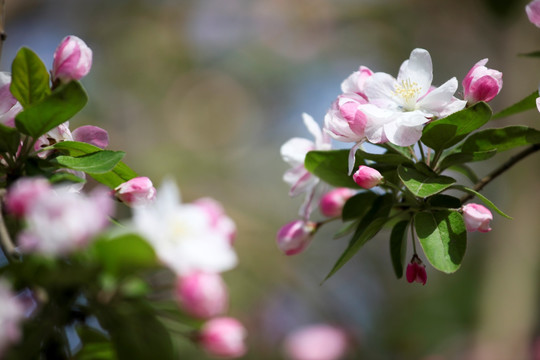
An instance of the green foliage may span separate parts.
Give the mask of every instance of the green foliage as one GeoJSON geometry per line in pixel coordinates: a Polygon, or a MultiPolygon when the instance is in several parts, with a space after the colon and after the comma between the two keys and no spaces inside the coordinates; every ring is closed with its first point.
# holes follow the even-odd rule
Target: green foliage
{"type": "Polygon", "coordinates": [[[0,124],[0,152],[5,152],[15,154],[20,144],[20,134],[16,129],[0,124]]]}
{"type": "Polygon", "coordinates": [[[115,167],[125,155],[125,152],[119,151],[102,150],[89,154],[76,157],[68,156],[63,156],[63,155],[56,157],[56,161],[62,166],[73,170],[85,172],[91,174],[103,174],[112,171],[115,167]]]}
{"type": "Polygon", "coordinates": [[[25,108],[37,103],[50,93],[49,84],[49,74],[45,66],[39,57],[29,48],[23,47],[18,52],[12,64],[12,81],[10,86],[10,90],[13,95],[21,104],[25,108]]]}
{"type": "Polygon", "coordinates": [[[536,100],[539,96],[538,90],[535,90],[529,95],[523,99],[507,108],[497,113],[493,117],[493,119],[497,119],[513,115],[529,110],[536,108],[536,100]]]}
{"type": "Polygon", "coordinates": [[[305,168],[310,172],[318,177],[325,182],[333,186],[340,187],[345,187],[358,189],[360,188],[347,173],[348,169],[348,150],[333,150],[329,151],[311,151],[307,153],[305,160],[305,168]]]}
{"type": "Polygon", "coordinates": [[[423,198],[428,197],[443,191],[455,183],[455,179],[447,176],[438,175],[434,172],[428,169],[429,170],[418,171],[417,169],[404,166],[400,166],[398,169],[398,173],[399,177],[405,186],[416,196],[423,198]]]}
{"type": "Polygon", "coordinates": [[[390,238],[390,252],[393,268],[396,275],[399,280],[403,275],[403,270],[404,266],[407,247],[407,231],[410,220],[405,220],[400,222],[399,222],[393,227],[390,238]]]}
{"type": "Polygon", "coordinates": [[[352,197],[348,199],[343,208],[342,213],[342,220],[347,221],[357,219],[361,219],[369,210],[371,206],[378,197],[379,196],[370,191],[368,191],[359,193],[352,197]]]}

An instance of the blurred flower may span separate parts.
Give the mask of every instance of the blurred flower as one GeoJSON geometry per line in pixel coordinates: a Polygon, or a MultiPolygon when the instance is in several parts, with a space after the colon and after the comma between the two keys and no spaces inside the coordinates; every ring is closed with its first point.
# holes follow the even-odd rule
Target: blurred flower
{"type": "Polygon", "coordinates": [[[540,0],[534,0],[529,3],[525,8],[529,21],[533,24],[538,27],[540,27],[540,0]]]}
{"type": "Polygon", "coordinates": [[[15,126],[14,121],[15,116],[22,110],[22,106],[15,98],[12,94],[10,90],[11,80],[11,75],[6,72],[0,72],[0,123],[7,126],[13,127],[15,126]]]}
{"type": "Polygon", "coordinates": [[[178,190],[175,183],[171,181],[165,181],[157,192],[156,200],[144,207],[135,207],[133,214],[133,227],[144,236],[154,248],[158,257],[178,275],[185,275],[195,271],[217,273],[232,269],[237,264],[237,258],[228,238],[221,232],[212,227],[212,219],[204,209],[194,204],[181,204],[178,190]]]}
{"type": "Polygon", "coordinates": [[[365,189],[369,189],[378,185],[382,182],[383,178],[380,172],[373,168],[367,166],[361,165],[358,169],[353,175],[353,181],[360,186],[365,189]]]}
{"type": "Polygon", "coordinates": [[[199,318],[210,318],[221,314],[226,311],[228,304],[228,295],[227,288],[222,278],[219,274],[211,273],[195,272],[178,278],[176,286],[176,295],[182,309],[189,314],[199,318]]]}
{"type": "Polygon", "coordinates": [[[54,57],[52,73],[53,81],[59,80],[64,82],[68,82],[72,80],[79,80],[86,75],[87,75],[91,68],[92,64],[92,52],[85,42],[76,36],[71,35],[64,38],[54,53],[54,57]]]}
{"type": "Polygon", "coordinates": [[[292,360],[338,360],[344,356],[348,346],[346,333],[341,329],[333,326],[322,324],[312,325],[301,328],[288,335],[284,344],[284,349],[288,358],[292,360]]]}
{"type": "Polygon", "coordinates": [[[83,142],[93,145],[102,149],[106,148],[108,146],[109,142],[108,132],[100,127],[90,125],[87,125],[76,128],[72,133],[74,141],[83,142]]]}
{"type": "Polygon", "coordinates": [[[33,206],[39,199],[41,195],[49,193],[51,190],[51,185],[47,179],[39,177],[29,178],[21,178],[10,187],[6,195],[5,202],[6,210],[15,216],[22,217],[26,215],[33,206]]]}
{"type": "Polygon", "coordinates": [[[151,181],[148,177],[136,177],[121,184],[114,189],[115,196],[129,206],[142,206],[146,205],[155,199],[156,190],[151,181]]]}
{"type": "Polygon", "coordinates": [[[207,197],[196,200],[192,203],[197,206],[198,206],[207,213],[210,218],[210,222],[212,227],[217,231],[223,234],[228,239],[232,245],[236,237],[236,226],[233,220],[225,214],[225,212],[221,204],[217,201],[211,198],[207,197]]]}
{"type": "Polygon", "coordinates": [[[409,283],[416,282],[421,283],[425,286],[427,279],[427,274],[425,268],[425,266],[417,255],[415,254],[410,262],[407,267],[406,272],[406,278],[409,283]]]}
{"type": "Polygon", "coordinates": [[[353,196],[356,192],[354,190],[346,188],[337,188],[330,191],[324,195],[321,199],[319,204],[319,208],[322,214],[327,217],[334,217],[341,216],[342,211],[343,207],[348,199],[353,196]]]}
{"type": "Polygon", "coordinates": [[[500,91],[503,84],[501,72],[485,67],[489,59],[482,59],[473,66],[465,77],[462,83],[464,90],[464,97],[470,105],[481,101],[490,102],[500,91]]]}
{"type": "Polygon", "coordinates": [[[8,283],[3,278],[0,282],[0,358],[2,355],[10,345],[19,341],[21,336],[21,332],[19,324],[24,317],[25,313],[25,309],[23,305],[12,292],[8,283]]]}
{"type": "Polygon", "coordinates": [[[238,320],[228,317],[223,317],[210,320],[203,325],[199,337],[200,346],[211,355],[223,358],[237,358],[242,356],[247,352],[245,341],[247,334],[246,330],[238,320]]]}
{"type": "Polygon", "coordinates": [[[302,252],[309,245],[314,234],[317,229],[317,224],[311,221],[295,220],[283,226],[277,233],[276,241],[279,249],[286,255],[294,255],[302,252]]]}
{"type": "Polygon", "coordinates": [[[487,232],[491,231],[490,222],[493,218],[492,213],[484,206],[479,204],[471,203],[472,204],[467,204],[462,207],[463,214],[466,227],[467,231],[471,232],[478,231],[483,232],[487,232]]]}

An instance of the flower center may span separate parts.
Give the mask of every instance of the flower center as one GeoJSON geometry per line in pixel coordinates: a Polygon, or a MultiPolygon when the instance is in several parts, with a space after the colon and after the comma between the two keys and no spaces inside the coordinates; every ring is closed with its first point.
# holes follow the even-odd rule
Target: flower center
{"type": "Polygon", "coordinates": [[[411,79],[405,79],[407,80],[402,80],[400,85],[399,83],[395,85],[395,91],[396,95],[400,96],[404,101],[404,109],[409,110],[414,110],[417,98],[421,90],[417,83],[410,80],[411,79]]]}

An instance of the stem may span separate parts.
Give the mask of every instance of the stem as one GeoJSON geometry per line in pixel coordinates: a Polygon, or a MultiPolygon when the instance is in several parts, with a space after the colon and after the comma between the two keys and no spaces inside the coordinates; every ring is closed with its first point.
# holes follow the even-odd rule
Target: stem
{"type": "Polygon", "coordinates": [[[6,39],[5,26],[5,0],[0,0],[0,57],[1,59],[3,43],[6,39]]]}
{"type": "Polygon", "coordinates": [[[415,153],[413,148],[411,147],[413,146],[409,146],[408,148],[411,154],[415,160],[417,163],[418,161],[418,159],[415,153]]]}
{"type": "Polygon", "coordinates": [[[414,217],[412,217],[411,222],[411,238],[413,247],[413,251],[414,255],[417,255],[415,239],[414,224],[414,217]]]}
{"type": "Polygon", "coordinates": [[[0,245],[4,251],[5,254],[8,260],[12,260],[14,255],[16,251],[5,224],[2,212],[2,204],[6,191],[5,189],[0,189],[0,245]]]}
{"type": "Polygon", "coordinates": [[[433,164],[432,169],[434,169],[436,172],[436,167],[440,157],[442,155],[442,151],[438,151],[440,152],[435,152],[435,153],[432,164],[433,164]]]}
{"type": "Polygon", "coordinates": [[[418,141],[418,144],[421,156],[423,162],[427,164],[426,158],[425,156],[423,147],[421,141],[418,141]]]}
{"type": "MultiPolygon", "coordinates": [[[[519,153],[513,156],[499,167],[476,183],[473,189],[478,192],[479,192],[489,183],[502,174],[508,170],[517,163],[540,149],[540,144],[535,144],[526,149],[519,153]]],[[[462,203],[464,203],[474,198],[474,194],[468,194],[460,199],[462,203]]]]}

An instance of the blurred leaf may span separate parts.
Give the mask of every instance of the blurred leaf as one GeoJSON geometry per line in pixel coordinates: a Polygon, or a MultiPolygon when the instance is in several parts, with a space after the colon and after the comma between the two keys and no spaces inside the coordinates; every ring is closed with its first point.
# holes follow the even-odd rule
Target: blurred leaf
{"type": "Polygon", "coordinates": [[[348,199],[345,204],[342,211],[342,219],[344,222],[349,220],[360,219],[370,210],[371,204],[380,196],[370,191],[366,191],[357,194],[348,199]]]}
{"type": "Polygon", "coordinates": [[[47,179],[52,183],[68,182],[79,183],[84,183],[87,181],[86,180],[75,175],[70,173],[64,172],[57,172],[47,179]]]}
{"type": "Polygon", "coordinates": [[[507,108],[504,109],[493,116],[493,119],[497,119],[505,117],[536,108],[536,98],[540,97],[538,90],[535,90],[534,92],[523,99],[507,108]]]}
{"type": "Polygon", "coordinates": [[[540,131],[524,126],[510,126],[502,128],[488,129],[476,133],[467,138],[461,147],[461,152],[468,153],[473,153],[490,151],[495,150],[498,152],[506,151],[521,146],[540,143],[540,131]]]}
{"type": "Polygon", "coordinates": [[[458,209],[461,207],[461,200],[453,196],[442,194],[436,194],[428,199],[429,205],[433,207],[443,207],[447,208],[458,209]]]}
{"type": "Polygon", "coordinates": [[[8,152],[6,153],[16,154],[17,150],[20,145],[20,134],[17,129],[13,128],[0,124],[0,152],[8,152]]]}
{"type": "Polygon", "coordinates": [[[479,180],[476,174],[469,166],[462,164],[457,164],[455,165],[450,167],[449,170],[455,171],[460,173],[467,177],[472,183],[475,183],[479,181],[479,180]]]}
{"type": "Polygon", "coordinates": [[[360,218],[358,220],[345,223],[338,231],[334,234],[333,239],[338,239],[347,235],[353,231],[354,231],[360,222],[360,218]]]}
{"type": "Polygon", "coordinates": [[[18,52],[12,63],[12,78],[10,90],[13,95],[21,104],[25,108],[40,101],[50,93],[49,82],[49,74],[46,67],[38,56],[29,48],[23,47],[18,52]]]}
{"type": "Polygon", "coordinates": [[[86,93],[79,82],[72,81],[67,84],[60,86],[49,95],[45,97],[38,102],[33,103],[24,109],[23,111],[16,115],[15,122],[17,128],[23,133],[29,135],[34,138],[37,138],[54,128],[70,119],[84,107],[88,99],[86,93]]]}
{"type": "Polygon", "coordinates": [[[502,216],[509,219],[513,218],[506,214],[501,210],[492,202],[490,200],[480,193],[470,188],[460,185],[456,185],[451,187],[474,195],[480,199],[485,204],[490,208],[498,213],[502,216]]]}
{"type": "Polygon", "coordinates": [[[65,156],[57,156],[56,161],[62,166],[73,170],[82,171],[87,173],[100,174],[106,173],[112,170],[125,155],[125,152],[119,151],[102,150],[98,152],[77,157],[65,156]]]}
{"type": "Polygon", "coordinates": [[[535,52],[523,53],[519,53],[518,56],[525,57],[540,57],[540,51],[533,51],[535,52]]]}
{"type": "Polygon", "coordinates": [[[425,254],[432,266],[441,271],[447,273],[453,273],[459,268],[462,260],[465,253],[467,237],[463,216],[458,212],[442,210],[444,211],[418,212],[414,218],[415,229],[425,254]]]}
{"type": "Polygon", "coordinates": [[[434,172],[430,175],[412,168],[404,166],[398,166],[398,174],[404,185],[416,196],[425,198],[443,191],[456,182],[456,180],[447,176],[438,175],[434,172]]]}
{"type": "Polygon", "coordinates": [[[348,174],[348,162],[349,150],[331,150],[329,151],[311,151],[307,153],[305,160],[305,168],[310,172],[318,177],[323,181],[335,187],[345,187],[357,189],[360,188],[348,174]]]}
{"type": "Polygon", "coordinates": [[[407,247],[407,230],[410,220],[405,220],[397,223],[393,228],[391,233],[390,242],[390,250],[392,263],[394,271],[399,280],[403,275],[403,270],[404,266],[407,247]]]}
{"type": "Polygon", "coordinates": [[[96,330],[81,326],[77,328],[77,333],[82,343],[82,347],[76,354],[74,360],[116,360],[117,358],[113,347],[109,338],[96,330]]]}

